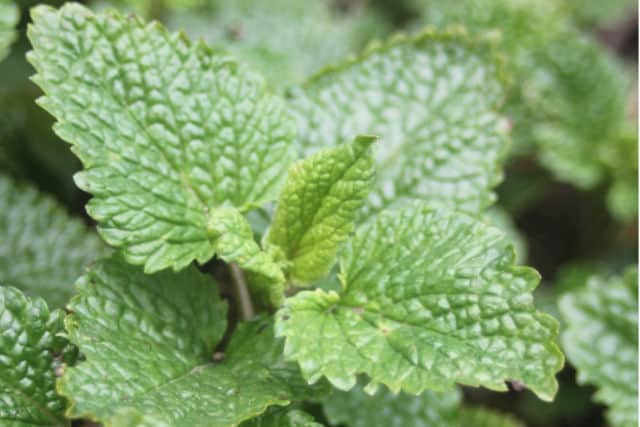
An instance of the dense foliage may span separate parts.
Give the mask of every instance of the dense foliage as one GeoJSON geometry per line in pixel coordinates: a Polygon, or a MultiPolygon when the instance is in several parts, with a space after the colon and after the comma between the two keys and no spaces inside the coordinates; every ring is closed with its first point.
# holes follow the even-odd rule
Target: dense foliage
{"type": "Polygon", "coordinates": [[[635,4],[626,0],[369,0],[107,0],[43,5],[25,0],[0,0],[0,424],[14,427],[87,425],[132,426],[342,426],[441,427],[592,426],[631,427],[638,424],[637,116],[637,24],[627,19],[635,4]]]}

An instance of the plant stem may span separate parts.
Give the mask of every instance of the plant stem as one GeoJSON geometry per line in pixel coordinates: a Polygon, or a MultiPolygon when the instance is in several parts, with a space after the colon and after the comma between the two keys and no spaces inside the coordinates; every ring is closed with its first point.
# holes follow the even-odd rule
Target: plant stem
{"type": "Polygon", "coordinates": [[[250,320],[254,318],[255,314],[253,304],[251,299],[243,272],[235,263],[230,263],[229,267],[233,283],[233,287],[235,292],[240,314],[241,320],[250,320]]]}

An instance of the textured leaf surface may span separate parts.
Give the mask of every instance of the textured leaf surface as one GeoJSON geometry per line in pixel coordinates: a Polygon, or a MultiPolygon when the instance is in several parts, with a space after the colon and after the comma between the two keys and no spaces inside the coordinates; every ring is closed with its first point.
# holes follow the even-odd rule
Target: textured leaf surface
{"type": "Polygon", "coordinates": [[[72,299],[66,323],[70,339],[86,357],[86,361],[66,371],[58,386],[60,392],[74,403],[67,414],[74,418],[88,417],[108,424],[120,419],[128,412],[144,419],[150,417],[170,425],[209,426],[232,426],[260,414],[270,405],[286,405],[294,397],[304,398],[308,388],[300,376],[296,365],[282,362],[282,342],[274,339],[270,321],[258,321],[238,327],[227,348],[225,361],[213,361],[213,351],[226,328],[226,304],[218,298],[215,282],[192,267],[178,273],[164,272],[148,275],[118,258],[97,263],[78,282],[78,295],[72,299]]]}
{"type": "Polygon", "coordinates": [[[19,18],[19,11],[16,4],[9,0],[0,0],[0,60],[4,59],[8,53],[9,47],[16,37],[15,30],[15,26],[17,25],[19,18]]]}
{"type": "Polygon", "coordinates": [[[343,290],[339,293],[318,290],[302,292],[287,300],[277,317],[277,333],[286,337],[285,356],[299,362],[304,376],[312,383],[324,375],[338,388],[348,391],[355,383],[355,374],[365,373],[375,382],[386,384],[392,391],[403,390],[416,395],[426,389],[446,391],[455,383],[506,390],[505,380],[515,380],[525,384],[540,397],[546,400],[552,399],[557,389],[555,374],[563,365],[563,357],[555,343],[558,327],[554,318],[535,310],[531,293],[540,280],[534,269],[514,266],[514,249],[505,246],[499,231],[465,215],[431,210],[416,205],[400,211],[383,213],[376,222],[361,226],[340,259],[343,290]]]}
{"type": "Polygon", "coordinates": [[[637,268],[631,267],[623,277],[605,277],[593,276],[583,288],[568,293],[560,299],[560,310],[567,325],[563,335],[563,343],[568,359],[578,368],[578,382],[595,385],[599,389],[594,398],[610,407],[608,417],[611,425],[615,427],[629,427],[636,426],[638,422],[638,283],[637,268]]]}
{"type": "Polygon", "coordinates": [[[202,43],[192,44],[182,35],[169,33],[157,23],[144,24],[135,18],[125,18],[113,12],[96,15],[78,4],[66,4],[59,11],[46,6],[34,8],[29,35],[34,48],[28,57],[39,73],[33,78],[47,94],[39,102],[59,120],[54,130],[70,143],[86,169],[75,177],[77,184],[94,196],[86,210],[98,221],[100,234],[112,245],[122,247],[129,262],[145,266],[148,273],[168,267],[181,270],[194,259],[202,263],[213,257],[214,247],[208,225],[216,207],[229,206],[243,209],[273,198],[292,159],[291,141],[295,130],[279,100],[265,92],[263,80],[237,64],[224,53],[211,50],[202,43]]]}
{"type": "Polygon", "coordinates": [[[291,93],[291,109],[298,119],[300,147],[307,153],[351,139],[358,133],[379,135],[381,141],[377,150],[377,183],[368,204],[371,211],[400,204],[409,199],[422,199],[434,204],[447,205],[475,213],[490,204],[495,199],[491,189],[501,180],[500,163],[507,146],[505,123],[496,111],[501,105],[504,95],[499,68],[489,45],[473,42],[463,34],[427,32],[415,37],[399,36],[384,45],[373,45],[357,57],[324,71],[291,93]]]}
{"type": "Polygon", "coordinates": [[[64,351],[67,344],[65,340],[55,335],[63,331],[63,312],[56,310],[51,313],[42,299],[31,300],[13,287],[0,287],[0,424],[7,427],[48,426],[67,426],[68,422],[64,419],[65,400],[55,393],[55,371],[64,361],[64,351]]]}
{"type": "Polygon", "coordinates": [[[0,175],[0,282],[20,288],[28,295],[44,297],[52,307],[61,307],[68,301],[73,289],[73,283],[81,275],[88,264],[100,256],[106,254],[106,248],[94,234],[78,219],[71,218],[55,200],[39,193],[31,187],[18,184],[11,179],[0,175]]]}
{"type": "Polygon", "coordinates": [[[296,0],[236,0],[216,2],[212,12],[175,14],[169,18],[169,26],[184,29],[193,39],[204,37],[208,42],[224,46],[240,58],[264,73],[272,85],[281,88],[298,83],[324,66],[360,49],[366,41],[386,31],[386,22],[371,13],[371,9],[352,7],[350,13],[338,13],[330,1],[322,0],[302,1],[296,0]]]}
{"type": "Polygon", "coordinates": [[[487,223],[503,231],[505,235],[505,242],[513,245],[516,255],[516,260],[518,263],[526,261],[528,252],[527,241],[525,237],[518,229],[512,217],[504,208],[497,206],[493,206],[485,212],[484,218],[487,223]]]}
{"type": "Polygon", "coordinates": [[[241,425],[241,427],[322,427],[322,424],[317,423],[312,416],[300,410],[295,409],[291,410],[284,409],[277,407],[272,407],[262,415],[246,422],[241,425]]]}
{"type": "Polygon", "coordinates": [[[461,394],[457,389],[443,393],[425,392],[419,396],[412,396],[404,393],[394,394],[381,386],[373,397],[366,393],[361,385],[348,392],[337,391],[323,401],[324,412],[333,426],[342,424],[357,427],[383,426],[388,427],[460,427],[459,413],[461,394]]]}
{"type": "Polygon", "coordinates": [[[509,415],[485,408],[479,407],[467,407],[462,410],[460,415],[464,422],[464,427],[525,427],[524,424],[515,418],[509,415]]]}
{"type": "Polygon", "coordinates": [[[215,239],[215,251],[219,257],[229,263],[235,262],[248,273],[250,289],[255,298],[262,303],[276,307],[284,301],[284,290],[285,278],[280,268],[268,254],[262,251],[260,247],[253,239],[253,232],[247,220],[240,212],[232,208],[218,208],[211,213],[210,226],[210,233],[215,239]]]}
{"type": "MultiPolygon", "coordinates": [[[[593,188],[606,177],[607,169],[604,161],[611,146],[616,144],[622,123],[625,118],[627,85],[622,67],[595,41],[574,32],[567,31],[560,34],[536,53],[534,59],[538,66],[532,69],[528,76],[528,86],[524,97],[532,119],[526,123],[539,147],[539,156],[542,162],[557,178],[585,189],[593,188]]],[[[628,155],[620,159],[623,164],[634,160],[628,155]]]]}
{"type": "Polygon", "coordinates": [[[298,284],[309,284],[325,276],[334,262],[339,245],[344,242],[353,230],[357,212],[361,209],[369,193],[373,177],[373,159],[370,148],[375,137],[357,137],[353,143],[322,151],[295,164],[290,170],[276,210],[272,226],[267,235],[266,242],[267,246],[275,246],[284,258],[290,280],[298,284]]]}

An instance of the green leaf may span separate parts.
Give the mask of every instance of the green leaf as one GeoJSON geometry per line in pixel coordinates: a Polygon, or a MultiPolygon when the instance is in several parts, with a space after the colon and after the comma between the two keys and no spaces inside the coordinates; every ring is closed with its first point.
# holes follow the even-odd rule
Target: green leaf
{"type": "Polygon", "coordinates": [[[73,361],[74,354],[67,346],[66,340],[57,335],[63,331],[63,313],[58,310],[50,312],[43,300],[39,298],[33,300],[25,296],[17,289],[10,287],[0,287],[0,423],[7,427],[48,426],[69,426],[63,415],[66,405],[66,401],[55,393],[56,372],[64,369],[64,363],[73,361]]]}
{"type": "Polygon", "coordinates": [[[5,58],[9,51],[9,47],[15,39],[16,37],[15,27],[19,20],[19,10],[15,3],[9,0],[0,0],[0,60],[5,58]]]}
{"type": "MultiPolygon", "coordinates": [[[[530,132],[538,145],[540,161],[559,179],[583,189],[592,189],[606,178],[607,170],[603,160],[616,141],[626,116],[627,84],[622,67],[595,41],[574,31],[563,31],[537,51],[534,58],[537,65],[528,72],[527,90],[523,97],[532,118],[522,126],[530,126],[530,132]]],[[[626,156],[622,162],[629,162],[631,156],[626,156]]]]}
{"type": "Polygon", "coordinates": [[[71,145],[86,169],[76,176],[77,185],[94,196],[87,206],[88,213],[99,222],[99,231],[107,242],[122,249],[128,261],[144,267],[150,273],[168,267],[180,270],[194,260],[204,264],[215,254],[215,243],[210,222],[218,207],[233,207],[244,210],[274,198],[294,154],[291,145],[295,129],[281,101],[265,91],[263,80],[235,62],[222,52],[212,50],[202,43],[191,44],[182,34],[172,34],[156,23],[145,24],[134,17],[125,18],[113,11],[95,15],[81,5],[67,3],[59,11],[44,5],[33,9],[29,36],[34,48],[28,57],[38,73],[33,79],[46,93],[39,103],[58,119],[54,130],[71,145]]]}
{"type": "Polygon", "coordinates": [[[297,163],[290,169],[288,177],[280,197],[272,225],[266,237],[266,247],[275,247],[275,251],[283,256],[289,278],[294,283],[307,285],[325,276],[335,261],[337,250],[353,230],[355,217],[367,198],[373,178],[373,159],[370,148],[376,137],[358,136],[353,143],[321,151],[310,157],[297,163]]]}
{"type": "Polygon", "coordinates": [[[638,276],[636,267],[630,267],[623,277],[618,276],[608,277],[592,276],[584,287],[565,294],[560,300],[559,307],[567,326],[561,338],[568,358],[577,367],[579,383],[595,385],[598,389],[594,399],[610,407],[608,418],[611,425],[615,427],[629,427],[636,426],[638,422],[638,299],[638,276]]]}
{"type": "Polygon", "coordinates": [[[605,1],[599,0],[562,0],[568,12],[579,24],[590,26],[605,26],[617,23],[615,21],[625,20],[630,14],[634,14],[638,6],[637,0],[609,0],[605,1]]]}
{"type": "Polygon", "coordinates": [[[551,400],[558,389],[554,375],[563,366],[563,357],[555,342],[559,324],[551,316],[535,310],[531,293],[539,282],[539,274],[531,268],[514,266],[514,250],[504,244],[502,232],[466,215],[444,211],[433,211],[420,205],[415,205],[407,209],[381,214],[377,220],[360,228],[340,258],[342,291],[338,293],[319,290],[301,292],[288,300],[278,314],[276,327],[277,335],[286,337],[285,356],[299,362],[304,376],[311,384],[324,375],[339,389],[348,390],[355,385],[355,374],[366,373],[373,383],[383,383],[395,392],[399,390],[417,394],[425,390],[447,391],[455,382],[502,391],[507,389],[505,381],[512,380],[523,383],[544,400],[551,400]]]}
{"type": "Polygon", "coordinates": [[[297,366],[282,361],[282,341],[274,339],[270,320],[263,320],[238,326],[226,350],[224,361],[213,353],[226,328],[226,304],[217,296],[217,286],[210,277],[202,275],[192,266],[178,273],[166,271],[150,275],[116,257],[96,264],[77,282],[78,294],[69,305],[70,313],[65,322],[70,339],[86,357],[86,361],[67,370],[58,384],[59,391],[73,402],[67,414],[72,418],[89,418],[117,427],[116,420],[127,421],[123,414],[130,413],[142,419],[152,418],[170,425],[209,426],[231,426],[258,415],[271,405],[287,405],[292,398],[302,398],[316,390],[309,388],[300,376],[297,366]]]}
{"type": "Polygon", "coordinates": [[[243,423],[240,427],[322,427],[322,424],[317,423],[312,416],[300,410],[288,410],[277,407],[270,407],[263,415],[243,423]]]}
{"type": "Polygon", "coordinates": [[[248,222],[240,212],[232,208],[217,208],[210,213],[210,234],[215,237],[214,247],[218,257],[229,263],[235,262],[248,273],[250,289],[253,296],[265,305],[270,305],[276,307],[280,306],[284,300],[284,290],[285,278],[280,268],[275,262],[270,255],[262,251],[260,247],[253,239],[253,232],[248,222]]]}
{"type": "Polygon", "coordinates": [[[512,217],[504,208],[497,206],[493,206],[485,212],[484,218],[487,223],[503,231],[505,235],[505,242],[513,245],[516,255],[516,262],[526,262],[528,252],[527,241],[525,237],[518,229],[512,217]]]}
{"type": "Polygon", "coordinates": [[[404,393],[394,394],[381,386],[374,395],[368,395],[360,384],[348,392],[337,391],[323,401],[324,412],[332,425],[344,424],[353,427],[383,426],[388,427],[460,427],[459,411],[461,394],[457,388],[444,393],[440,393],[427,391],[419,396],[412,396],[404,393]]]}
{"type": "Polygon", "coordinates": [[[359,8],[355,4],[350,13],[339,13],[329,0],[302,1],[296,0],[235,0],[231,1],[215,1],[211,11],[170,15],[168,25],[173,28],[184,29],[194,39],[203,38],[212,44],[224,46],[245,62],[264,72],[270,84],[280,89],[298,83],[327,64],[336,61],[361,48],[364,42],[387,31],[387,21],[371,13],[371,8],[359,8]]]}
{"type": "Polygon", "coordinates": [[[107,249],[94,233],[90,232],[81,220],[70,217],[58,203],[50,197],[39,193],[32,187],[18,184],[8,177],[0,175],[0,282],[18,287],[28,295],[44,297],[52,307],[61,307],[68,301],[73,289],[72,285],[87,265],[97,258],[107,253],[107,249]]]}
{"type": "Polygon", "coordinates": [[[520,421],[510,415],[485,408],[479,407],[463,407],[460,417],[464,420],[464,427],[526,427],[520,421]]]}
{"type": "Polygon", "coordinates": [[[305,154],[349,139],[360,133],[379,135],[381,143],[377,151],[377,180],[368,204],[368,214],[385,207],[400,205],[413,198],[477,213],[492,203],[495,197],[491,190],[501,181],[500,164],[507,148],[506,123],[496,111],[500,108],[505,94],[499,66],[490,45],[474,41],[459,31],[444,33],[425,32],[415,37],[398,36],[385,44],[374,44],[358,56],[325,70],[291,93],[291,109],[298,119],[299,135],[298,142],[305,154]]]}

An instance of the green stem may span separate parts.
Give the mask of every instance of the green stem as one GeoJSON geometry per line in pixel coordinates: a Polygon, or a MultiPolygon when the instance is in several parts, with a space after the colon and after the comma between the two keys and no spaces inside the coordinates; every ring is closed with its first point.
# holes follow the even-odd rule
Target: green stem
{"type": "Polygon", "coordinates": [[[232,279],[240,314],[241,320],[252,320],[255,316],[255,312],[244,275],[241,269],[234,263],[230,263],[229,267],[232,279]]]}

